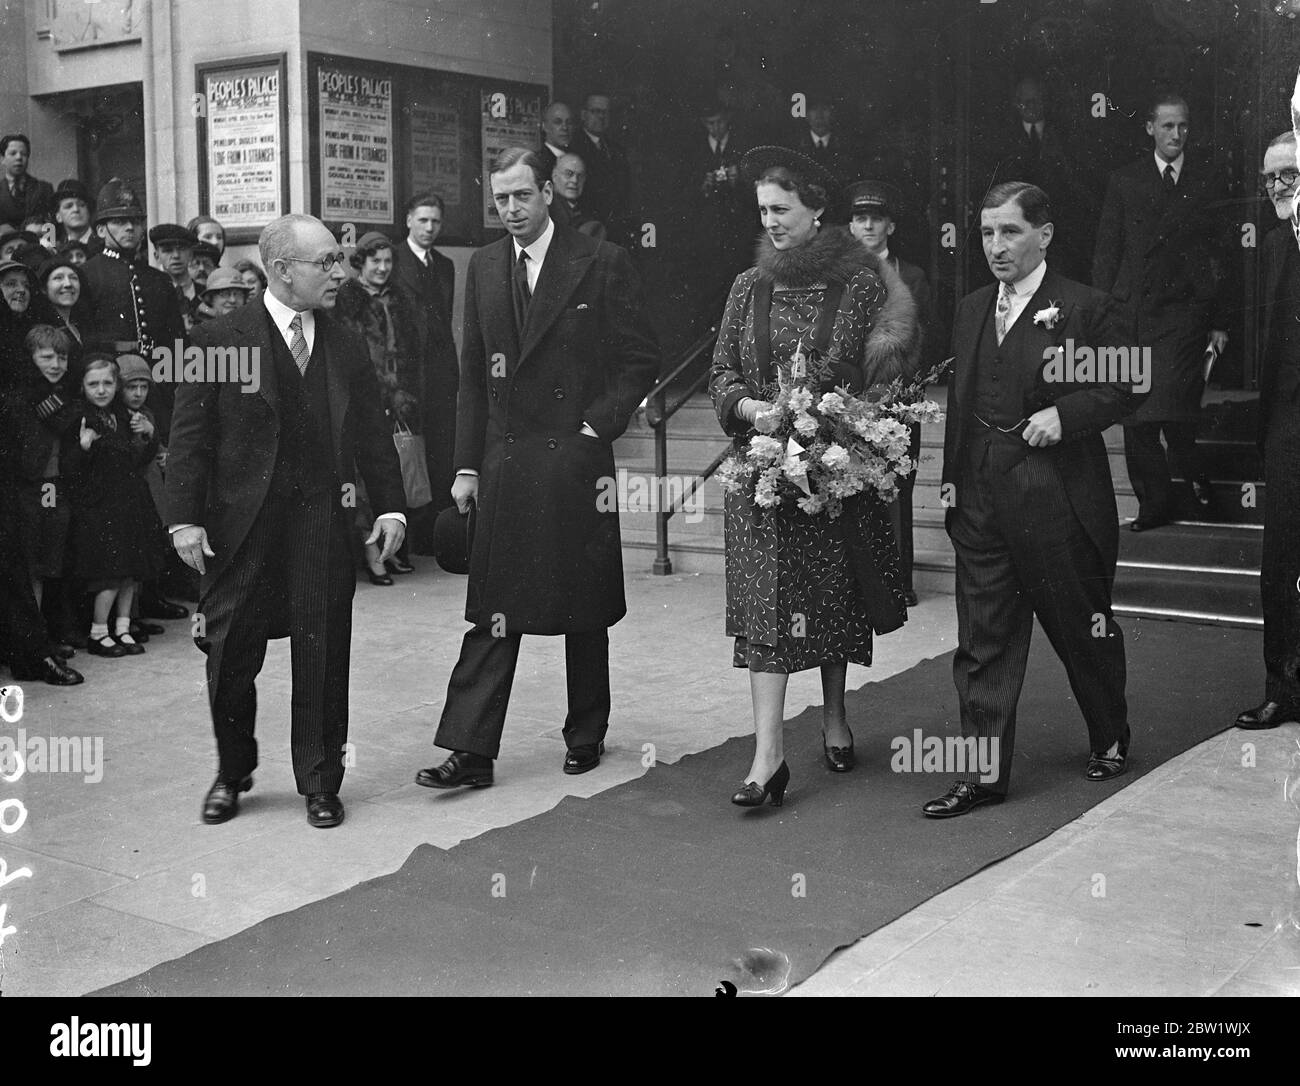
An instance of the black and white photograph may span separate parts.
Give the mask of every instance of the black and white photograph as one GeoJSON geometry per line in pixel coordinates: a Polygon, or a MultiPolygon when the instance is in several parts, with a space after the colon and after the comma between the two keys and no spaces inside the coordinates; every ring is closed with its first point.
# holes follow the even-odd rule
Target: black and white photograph
{"type": "Polygon", "coordinates": [[[0,998],[24,1015],[23,1044],[53,1063],[97,1057],[164,1071],[170,1046],[211,1044],[247,997],[341,997],[367,1009],[376,997],[865,997],[900,1038],[926,1036],[917,997],[963,997],[954,1048],[1021,1014],[1083,1013],[1080,1068],[1163,1061],[1260,1067],[1284,1036],[1277,1001],[1300,988],[1300,0],[11,0],[0,11],[0,998]],[[173,997],[238,997],[207,1022],[173,997]]]}

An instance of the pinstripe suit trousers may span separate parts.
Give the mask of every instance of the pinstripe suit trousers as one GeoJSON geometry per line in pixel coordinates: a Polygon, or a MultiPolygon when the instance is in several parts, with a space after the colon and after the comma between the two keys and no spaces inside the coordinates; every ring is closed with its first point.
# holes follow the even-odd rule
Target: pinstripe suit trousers
{"type": "MultiPolygon", "coordinates": [[[[987,787],[1006,794],[1011,774],[1018,700],[1022,689],[1035,616],[1041,624],[1063,666],[1088,728],[1091,751],[1104,752],[1116,741],[1127,743],[1126,667],[1122,634],[1110,611],[1114,569],[1108,569],[1071,506],[1055,457],[1047,450],[1025,453],[1020,438],[975,426],[967,451],[966,471],[950,532],[956,554],[956,599],[959,629],[954,671],[964,737],[999,738],[1000,776],[987,787]]],[[[958,774],[958,779],[979,782],[979,773],[958,774]]],[[[1050,727],[1055,721],[1040,720],[1033,727],[1050,727]]]]}
{"type": "Polygon", "coordinates": [[[285,615],[277,612],[287,598],[292,671],[291,750],[298,793],[338,792],[343,778],[342,749],[347,738],[349,660],[355,575],[349,550],[346,519],[334,490],[307,497],[267,498],[238,554],[201,601],[209,647],[207,663],[208,690],[218,749],[220,779],[234,781],[252,772],[258,761],[254,729],[257,703],[255,681],[264,661],[271,624],[283,624],[285,615]]]}

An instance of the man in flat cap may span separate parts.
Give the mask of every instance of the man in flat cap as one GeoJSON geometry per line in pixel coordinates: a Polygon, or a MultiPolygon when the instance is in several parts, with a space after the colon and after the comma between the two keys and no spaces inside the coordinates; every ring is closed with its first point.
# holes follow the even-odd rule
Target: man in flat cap
{"type": "Polygon", "coordinates": [[[186,332],[191,331],[200,303],[201,286],[195,283],[190,271],[191,257],[198,240],[194,234],[183,226],[175,223],[164,223],[150,229],[148,235],[153,251],[155,267],[169,277],[180,309],[186,332]]]}
{"type": "MultiPolygon", "coordinates": [[[[859,239],[867,250],[893,266],[915,302],[919,334],[909,359],[909,377],[919,375],[927,363],[927,332],[931,309],[931,293],[925,274],[920,267],[900,259],[897,252],[891,251],[889,241],[894,234],[901,201],[896,188],[882,181],[868,180],[855,183],[845,190],[851,213],[850,232],[859,239]]],[[[899,479],[898,497],[891,510],[900,553],[900,568],[907,604],[914,607],[918,602],[913,583],[913,565],[914,557],[912,501],[915,478],[915,471],[905,479],[899,479]]],[[[920,454],[920,423],[912,423],[909,455],[915,462],[920,454]]]]}
{"type": "Polygon", "coordinates": [[[60,243],[79,242],[84,246],[87,257],[102,251],[104,246],[96,234],[91,220],[94,208],[94,203],[86,186],[79,179],[71,178],[61,181],[54,192],[55,218],[58,229],[58,239],[60,243]]]}

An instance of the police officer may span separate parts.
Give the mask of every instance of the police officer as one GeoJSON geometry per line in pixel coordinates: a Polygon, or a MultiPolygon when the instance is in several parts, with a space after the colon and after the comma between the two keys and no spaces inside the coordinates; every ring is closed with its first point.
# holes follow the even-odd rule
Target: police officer
{"type": "MultiPolygon", "coordinates": [[[[927,359],[926,344],[931,306],[930,288],[922,268],[899,258],[889,247],[889,241],[895,231],[900,200],[896,188],[882,181],[864,180],[849,186],[846,192],[850,207],[850,232],[876,257],[892,265],[915,302],[919,334],[909,364],[910,376],[918,376],[927,359]]],[[[916,477],[914,472],[905,479],[899,479],[898,496],[892,511],[900,553],[900,565],[908,606],[915,606],[918,601],[913,585],[913,529],[912,496],[916,477]]],[[[920,423],[912,423],[909,457],[916,461],[920,452],[920,423]]]]}
{"type": "MultiPolygon", "coordinates": [[[[139,192],[131,185],[115,177],[102,187],[96,202],[95,231],[105,247],[103,252],[88,259],[81,271],[95,346],[118,354],[135,352],[154,364],[153,347],[162,345],[170,349],[185,335],[185,324],[170,277],[159,271],[134,262],[145,226],[145,212],[139,192]]],[[[169,382],[155,382],[149,399],[163,443],[169,434],[174,388],[169,382]]]]}

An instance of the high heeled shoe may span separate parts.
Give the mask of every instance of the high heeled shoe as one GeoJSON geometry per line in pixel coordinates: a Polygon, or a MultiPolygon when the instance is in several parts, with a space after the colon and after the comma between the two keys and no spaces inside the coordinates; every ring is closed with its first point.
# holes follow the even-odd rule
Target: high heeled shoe
{"type": "Polygon", "coordinates": [[[756,782],[747,782],[730,798],[733,804],[744,807],[760,807],[770,794],[772,806],[782,806],[785,792],[789,782],[790,776],[787,764],[783,761],[778,769],[762,787],[756,782]]]}
{"type": "Polygon", "coordinates": [[[850,730],[850,744],[846,747],[832,746],[825,743],[825,735],[823,731],[823,741],[824,759],[827,766],[831,771],[841,773],[850,771],[856,767],[856,761],[853,738],[850,730]]]}
{"type": "Polygon", "coordinates": [[[394,583],[392,577],[386,573],[378,574],[367,567],[367,573],[370,583],[377,586],[390,586],[394,583]]]}

